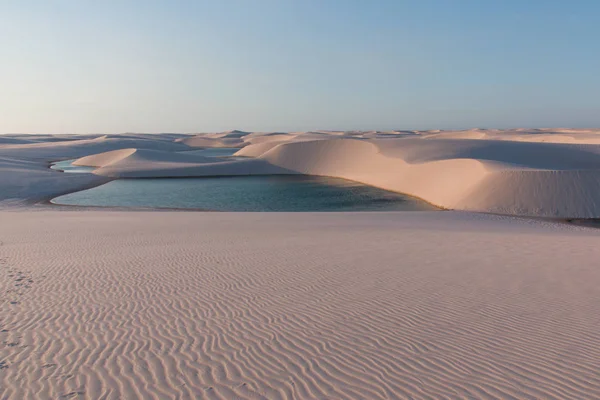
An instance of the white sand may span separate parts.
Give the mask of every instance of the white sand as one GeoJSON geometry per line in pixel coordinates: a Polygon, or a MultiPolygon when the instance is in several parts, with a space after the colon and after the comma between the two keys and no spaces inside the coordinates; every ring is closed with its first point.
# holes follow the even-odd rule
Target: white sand
{"type": "Polygon", "coordinates": [[[75,210],[34,204],[57,194],[102,182],[119,174],[208,174],[264,168],[285,173],[307,172],[336,174],[381,185],[397,185],[457,204],[493,205],[514,211],[534,203],[539,215],[597,215],[596,187],[584,186],[593,180],[598,161],[593,132],[562,131],[558,132],[317,132],[282,135],[229,133],[246,144],[241,152],[259,152],[259,159],[217,160],[180,152],[190,148],[175,135],[80,138],[65,143],[64,138],[7,136],[0,152],[0,399],[80,398],[85,399],[231,399],[235,398],[358,399],[587,399],[600,398],[600,302],[600,231],[549,221],[459,212],[331,213],[216,213],[75,210]],[[81,163],[99,166],[100,175],[65,174],[47,169],[48,160],[76,158],[115,150],[119,151],[83,159],[81,163]],[[583,135],[580,144],[546,143],[531,137],[542,134],[558,142],[583,135]],[[270,150],[263,148],[269,137],[278,138],[270,150]]]}
{"type": "Polygon", "coordinates": [[[59,211],[2,212],[0,240],[2,298],[0,359],[9,367],[0,371],[0,399],[53,398],[79,392],[87,399],[157,398],[300,398],[370,399],[387,398],[515,398],[588,399],[600,397],[600,305],[599,232],[556,225],[447,212],[438,213],[248,214],[223,213],[59,211]]]}
{"type": "MultiPolygon", "coordinates": [[[[169,136],[129,135],[123,138],[108,136],[64,142],[42,142],[30,144],[0,145],[0,154],[21,160],[43,160],[87,156],[76,163],[98,167],[94,174],[108,178],[131,178],[267,174],[310,174],[344,178],[419,197],[441,208],[512,215],[567,218],[600,218],[600,143],[600,130],[565,130],[501,131],[476,130],[455,132],[341,132],[251,133],[237,131],[180,138],[169,136]],[[235,155],[250,157],[237,161],[212,159],[185,152],[198,146],[223,147],[227,145],[241,148],[235,155]]],[[[12,194],[15,198],[39,195],[38,191],[12,194]]],[[[9,137],[10,140],[24,140],[20,137],[9,137]]]]}

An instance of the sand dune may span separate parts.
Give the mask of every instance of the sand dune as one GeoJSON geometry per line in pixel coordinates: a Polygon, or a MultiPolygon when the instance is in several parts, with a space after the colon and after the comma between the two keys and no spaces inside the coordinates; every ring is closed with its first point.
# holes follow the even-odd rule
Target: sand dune
{"type": "Polygon", "coordinates": [[[142,163],[209,163],[220,162],[214,158],[206,157],[196,154],[191,154],[187,152],[183,152],[179,153],[163,151],[140,149],[121,149],[80,158],[73,162],[74,165],[97,167],[104,167],[117,165],[125,167],[131,164],[142,163]]]}
{"type": "Polygon", "coordinates": [[[138,138],[126,137],[122,138],[106,137],[108,138],[101,137],[72,140],[46,141],[27,144],[13,145],[0,145],[0,155],[7,155],[19,158],[38,160],[46,162],[52,160],[78,158],[89,155],[115,150],[127,148],[146,149],[150,149],[162,151],[178,151],[189,150],[190,147],[172,140],[164,140],[160,138],[154,138],[152,134],[145,138],[138,138]]]}
{"type": "Polygon", "coordinates": [[[582,399],[600,398],[600,323],[597,298],[600,273],[595,261],[600,255],[597,232],[538,222],[454,213],[348,213],[304,214],[54,211],[2,212],[0,228],[0,283],[2,289],[0,362],[0,397],[12,399],[51,398],[120,399],[124,398],[307,399],[505,399],[509,398],[582,399]]]}
{"type": "Polygon", "coordinates": [[[404,139],[338,140],[281,143],[270,148],[265,144],[247,146],[239,154],[258,157],[280,167],[308,174],[341,177],[419,197],[443,208],[530,216],[591,218],[600,216],[600,149],[595,146],[479,140],[440,140],[404,139]]]}
{"type": "Polygon", "coordinates": [[[203,162],[163,162],[153,161],[149,162],[145,160],[138,162],[131,162],[128,160],[94,170],[94,174],[111,178],[157,178],[180,177],[198,177],[225,176],[299,174],[297,172],[280,167],[259,159],[245,159],[237,161],[203,162]]]}
{"type": "MultiPolygon", "coordinates": [[[[86,174],[82,176],[57,172],[49,169],[50,161],[74,159],[89,155],[120,149],[134,148],[143,149],[155,149],[165,151],[178,151],[191,149],[189,147],[172,141],[172,139],[157,138],[153,135],[126,136],[122,138],[90,136],[76,137],[33,136],[34,143],[24,144],[0,144],[0,205],[30,204],[66,193],[105,183],[109,180],[105,177],[86,174]]],[[[17,139],[21,137],[26,138],[30,135],[17,135],[17,139]]]]}
{"type": "Polygon", "coordinates": [[[191,147],[243,147],[245,144],[244,137],[251,134],[248,132],[234,130],[227,132],[211,134],[202,134],[187,138],[178,139],[177,141],[185,144],[191,147]]]}
{"type": "Polygon", "coordinates": [[[0,156],[0,207],[31,204],[63,194],[87,188],[107,182],[108,178],[89,174],[83,175],[59,173],[48,168],[49,164],[44,162],[0,156]]]}
{"type": "Polygon", "coordinates": [[[423,132],[423,137],[439,139],[444,138],[467,139],[502,140],[533,142],[562,143],[600,144],[600,132],[596,129],[549,129],[521,129],[507,130],[485,129],[475,129],[460,131],[435,131],[423,132]]]}
{"type": "MultiPolygon", "coordinates": [[[[184,137],[175,134],[155,135],[132,134],[96,136],[88,139],[79,137],[37,137],[35,143],[0,144],[0,157],[32,161],[38,174],[41,164],[53,159],[80,158],[75,164],[97,166],[94,174],[109,178],[136,178],[268,174],[309,174],[345,178],[418,197],[442,208],[448,209],[542,217],[579,218],[600,218],[600,145],[595,144],[600,136],[599,130],[548,129],[512,130],[508,131],[475,129],[464,131],[352,131],[348,132],[320,131],[284,133],[254,133],[234,131],[184,137]],[[238,160],[211,159],[184,151],[200,147],[232,147],[241,148],[235,155],[253,158],[238,160]]],[[[13,198],[33,195],[33,191],[25,192],[14,188],[6,191],[13,198]]],[[[10,136],[10,140],[25,140],[18,136],[10,136]]]]}
{"type": "Polygon", "coordinates": [[[262,175],[279,174],[296,174],[296,172],[286,170],[259,159],[245,159],[232,161],[225,159],[217,159],[213,157],[206,157],[196,154],[157,151],[153,150],[122,149],[81,158],[72,163],[76,165],[97,167],[93,174],[113,178],[177,177],[200,176],[262,175]]]}

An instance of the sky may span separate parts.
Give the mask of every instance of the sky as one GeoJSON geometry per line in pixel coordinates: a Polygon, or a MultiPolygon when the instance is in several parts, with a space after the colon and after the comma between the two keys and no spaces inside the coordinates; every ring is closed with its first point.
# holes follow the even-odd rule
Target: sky
{"type": "Polygon", "coordinates": [[[138,0],[0,0],[0,133],[214,132],[236,129],[252,131],[440,129],[535,127],[600,127],[600,0],[589,0],[138,0]]]}

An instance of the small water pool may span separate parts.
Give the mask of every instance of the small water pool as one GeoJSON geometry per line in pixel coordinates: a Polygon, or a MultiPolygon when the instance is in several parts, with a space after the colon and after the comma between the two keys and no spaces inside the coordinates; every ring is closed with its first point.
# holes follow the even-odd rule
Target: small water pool
{"type": "Polygon", "coordinates": [[[52,163],[50,167],[52,169],[68,173],[90,173],[96,168],[92,167],[82,166],[71,165],[76,160],[72,159],[73,160],[66,160],[52,163]]]}
{"type": "Polygon", "coordinates": [[[435,208],[420,200],[400,194],[341,179],[298,175],[278,175],[276,176],[259,176],[196,178],[132,179],[116,180],[94,188],[57,197],[51,202],[62,205],[167,208],[196,209],[223,211],[412,211],[435,210],[435,208]]]}

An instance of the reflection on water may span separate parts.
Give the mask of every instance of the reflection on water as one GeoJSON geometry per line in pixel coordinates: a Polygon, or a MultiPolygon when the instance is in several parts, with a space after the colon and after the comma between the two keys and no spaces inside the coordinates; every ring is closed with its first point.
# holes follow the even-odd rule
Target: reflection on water
{"type": "Polygon", "coordinates": [[[294,175],[292,176],[259,176],[200,178],[138,179],[116,180],[95,188],[57,197],[51,201],[56,204],[92,206],[140,207],[198,209],[224,211],[398,211],[433,210],[431,206],[419,200],[399,194],[341,179],[294,175]]]}

